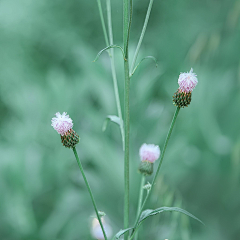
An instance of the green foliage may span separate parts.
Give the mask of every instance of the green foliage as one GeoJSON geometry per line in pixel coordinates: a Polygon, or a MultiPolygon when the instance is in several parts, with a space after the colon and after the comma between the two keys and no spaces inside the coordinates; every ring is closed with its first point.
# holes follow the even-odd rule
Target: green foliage
{"type": "MultiPolygon", "coordinates": [[[[99,50],[105,47],[99,15],[96,1],[32,1],[2,0],[0,10],[1,33],[0,56],[0,155],[0,239],[9,240],[64,240],[91,239],[90,232],[93,210],[88,193],[71,150],[63,147],[59,136],[51,126],[51,119],[56,112],[68,112],[74,123],[74,130],[80,135],[81,142],[76,146],[99,209],[105,212],[115,233],[123,227],[123,158],[120,129],[111,123],[103,134],[102,124],[107,115],[118,115],[113,90],[109,58],[104,53],[96,63],[92,62],[99,50]]],[[[158,61],[158,69],[149,61],[141,65],[131,78],[130,183],[130,226],[134,224],[139,186],[140,176],[137,172],[139,161],[138,151],[143,142],[158,144],[162,148],[175,108],[172,103],[172,96],[178,87],[177,82],[179,73],[187,71],[192,67],[198,76],[199,83],[193,92],[190,106],[181,110],[172,134],[161,170],[148,206],[154,209],[160,206],[172,206],[188,209],[205,222],[206,228],[177,213],[157,215],[145,222],[140,230],[139,239],[200,240],[204,239],[223,240],[240,239],[239,222],[240,195],[239,191],[240,171],[240,137],[239,133],[240,73],[240,30],[239,20],[240,12],[239,1],[231,0],[223,1],[207,0],[209,1],[171,0],[167,1],[154,1],[153,8],[138,60],[148,55],[153,55],[158,61]]],[[[133,20],[130,37],[130,61],[136,46],[141,30],[148,2],[136,0],[134,4],[133,20]]],[[[122,1],[112,1],[113,17],[114,44],[122,45],[122,1]]],[[[123,97],[123,60],[121,51],[114,50],[121,101],[123,97]]],[[[102,2],[104,12],[106,5],[102,2]]]]}
{"type": "Polygon", "coordinates": [[[108,115],[103,124],[102,131],[105,131],[109,122],[110,121],[111,121],[115,123],[120,126],[120,118],[114,115],[108,115]]]}
{"type": "Polygon", "coordinates": [[[198,221],[203,224],[203,222],[199,219],[190,213],[183,209],[175,207],[161,207],[154,210],[150,209],[148,209],[146,210],[142,212],[142,213],[138,222],[138,224],[139,224],[146,219],[151,216],[153,216],[160,213],[167,211],[172,211],[170,212],[174,211],[177,212],[182,213],[198,221]]]}

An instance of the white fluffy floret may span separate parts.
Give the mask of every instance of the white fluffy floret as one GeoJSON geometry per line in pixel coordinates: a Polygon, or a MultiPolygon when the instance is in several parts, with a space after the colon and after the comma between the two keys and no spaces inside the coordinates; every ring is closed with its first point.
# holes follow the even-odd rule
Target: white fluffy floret
{"type": "Polygon", "coordinates": [[[63,135],[73,127],[73,123],[72,120],[66,112],[63,112],[62,116],[58,111],[55,115],[57,117],[52,118],[52,122],[51,126],[53,126],[53,127],[57,132],[63,136],[63,135]]]}
{"type": "Polygon", "coordinates": [[[193,69],[191,68],[190,72],[185,73],[181,73],[179,76],[178,83],[179,84],[179,88],[182,92],[186,92],[187,93],[192,92],[192,91],[196,86],[198,82],[197,77],[197,76],[194,72],[193,74],[193,69]]]}
{"type": "Polygon", "coordinates": [[[150,144],[148,144],[144,143],[140,148],[139,153],[141,161],[148,161],[153,163],[154,162],[159,158],[160,154],[160,149],[158,145],[150,144]]]}

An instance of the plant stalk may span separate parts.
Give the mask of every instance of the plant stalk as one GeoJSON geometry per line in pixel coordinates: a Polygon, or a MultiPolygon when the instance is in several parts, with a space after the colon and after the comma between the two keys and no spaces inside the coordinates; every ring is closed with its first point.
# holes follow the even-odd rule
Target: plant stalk
{"type": "MultiPolygon", "coordinates": [[[[124,63],[124,71],[125,75],[124,88],[124,128],[125,140],[124,163],[124,229],[128,228],[129,226],[129,141],[130,123],[129,125],[130,117],[130,106],[129,102],[130,88],[129,67],[128,54],[128,49],[129,35],[131,22],[130,3],[132,6],[132,0],[124,0],[123,3],[123,41],[125,58],[124,63]]],[[[128,238],[129,233],[128,232],[124,234],[124,240],[127,240],[128,238]]]]}
{"type": "MultiPolygon", "coordinates": [[[[121,133],[123,150],[124,150],[124,140],[125,142],[124,135],[124,130],[122,113],[120,100],[118,86],[116,72],[115,68],[114,55],[114,51],[115,50],[111,49],[107,52],[109,53],[111,68],[114,89],[115,99],[117,107],[118,116],[120,120],[120,129],[121,133]]],[[[99,12],[102,26],[105,40],[106,46],[113,45],[113,36],[112,29],[111,10],[111,4],[110,0],[106,0],[107,10],[108,29],[109,33],[109,40],[108,37],[102,9],[101,2],[100,0],[97,0],[98,4],[99,12]]]]}
{"type": "Polygon", "coordinates": [[[132,76],[133,72],[136,62],[140,48],[142,43],[143,37],[144,37],[147,26],[151,11],[153,3],[154,0],[150,0],[148,8],[145,19],[141,34],[138,42],[137,47],[135,51],[132,63],[130,72],[132,76]]]}
{"type": "MultiPolygon", "coordinates": [[[[145,176],[143,175],[142,174],[141,181],[139,195],[139,200],[138,204],[137,217],[140,213],[142,204],[143,196],[144,189],[143,188],[145,181],[145,176]]],[[[136,233],[135,240],[139,239],[138,238],[138,230],[136,233]]]]}
{"type": "MultiPolygon", "coordinates": [[[[123,150],[125,149],[125,142],[123,120],[121,107],[119,93],[117,79],[115,66],[114,55],[114,51],[111,47],[110,51],[111,55],[108,56],[110,56],[111,68],[113,81],[115,97],[117,106],[118,116],[120,119],[120,129],[121,133],[123,150]]],[[[109,35],[110,45],[113,45],[113,35],[112,28],[111,9],[111,0],[106,0],[107,8],[107,13],[108,25],[109,35]]]]}
{"type": "Polygon", "coordinates": [[[145,198],[141,208],[140,212],[137,217],[137,219],[135,223],[134,228],[131,235],[131,237],[134,233],[139,220],[144,207],[148,199],[153,188],[157,177],[161,167],[163,160],[164,156],[169,140],[175,123],[179,112],[180,111],[180,107],[177,107],[176,111],[175,112],[169,129],[164,145],[160,158],[160,161],[156,172],[154,176],[153,180],[151,184],[152,187],[151,188],[148,192],[145,198]]]}
{"type": "Polygon", "coordinates": [[[107,240],[107,238],[102,222],[100,217],[98,211],[93,195],[91,189],[84,172],[82,165],[80,161],[75,147],[73,147],[73,151],[77,162],[82,175],[86,185],[92,201],[93,206],[99,222],[104,236],[104,239],[107,240]]]}

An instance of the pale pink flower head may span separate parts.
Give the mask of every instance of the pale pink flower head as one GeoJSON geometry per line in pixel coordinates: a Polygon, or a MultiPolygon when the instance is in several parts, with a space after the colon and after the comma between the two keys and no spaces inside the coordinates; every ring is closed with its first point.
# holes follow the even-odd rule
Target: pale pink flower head
{"type": "Polygon", "coordinates": [[[51,126],[62,136],[67,132],[73,127],[73,123],[72,120],[66,112],[63,112],[62,116],[58,111],[55,115],[57,117],[52,118],[52,122],[51,126]]]}
{"type": "Polygon", "coordinates": [[[139,153],[141,161],[148,161],[152,163],[153,163],[159,158],[160,154],[160,149],[158,145],[150,144],[148,144],[144,143],[140,148],[139,153]]]}
{"type": "Polygon", "coordinates": [[[181,73],[179,76],[178,80],[179,88],[181,91],[187,93],[192,92],[192,91],[196,86],[198,82],[197,77],[197,76],[194,72],[193,74],[193,69],[191,68],[190,72],[185,73],[181,73]]]}
{"type": "MultiPolygon", "coordinates": [[[[105,239],[102,231],[101,227],[97,218],[95,218],[92,220],[91,233],[92,237],[98,240],[103,240],[105,239]]],[[[112,229],[110,225],[106,222],[104,218],[101,218],[102,224],[104,229],[108,239],[109,238],[110,238],[112,234],[112,229]]]]}

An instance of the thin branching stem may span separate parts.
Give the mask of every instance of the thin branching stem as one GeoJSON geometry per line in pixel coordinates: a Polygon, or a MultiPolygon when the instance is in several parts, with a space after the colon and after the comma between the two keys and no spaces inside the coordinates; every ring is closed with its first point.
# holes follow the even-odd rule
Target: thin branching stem
{"type": "Polygon", "coordinates": [[[84,172],[82,165],[80,161],[75,147],[73,147],[73,151],[77,162],[82,175],[84,180],[89,193],[92,201],[93,206],[99,222],[104,236],[104,239],[107,240],[107,238],[102,222],[98,212],[97,206],[94,199],[91,189],[84,172]]]}
{"type": "MultiPolygon", "coordinates": [[[[142,175],[141,180],[139,194],[138,208],[137,213],[137,217],[140,213],[142,205],[143,195],[144,190],[143,188],[145,181],[145,177],[146,176],[142,175]]],[[[136,233],[135,240],[139,239],[138,238],[138,230],[136,233]]]]}
{"type": "Polygon", "coordinates": [[[145,198],[141,208],[140,212],[137,217],[137,218],[131,235],[132,237],[138,224],[138,222],[139,220],[144,207],[148,199],[156,181],[157,177],[161,167],[163,160],[164,156],[169,140],[175,123],[179,112],[180,111],[180,107],[177,107],[176,111],[175,112],[169,129],[164,145],[163,149],[161,153],[160,160],[157,170],[154,176],[153,180],[151,184],[152,187],[151,188],[148,192],[145,198]]]}
{"type": "MultiPolygon", "coordinates": [[[[115,97],[117,106],[118,116],[120,119],[120,130],[121,132],[123,151],[125,147],[124,141],[125,143],[124,133],[123,120],[121,107],[119,93],[117,79],[115,66],[114,55],[114,49],[111,49],[110,52],[111,53],[110,58],[112,75],[114,88],[115,97]]],[[[113,33],[112,28],[111,9],[111,0],[106,0],[107,10],[108,28],[109,33],[109,37],[110,45],[113,45],[113,33]]]]}
{"type": "MultiPolygon", "coordinates": [[[[118,116],[120,120],[120,128],[122,140],[123,149],[124,151],[124,140],[125,142],[124,135],[124,130],[122,113],[120,100],[118,86],[116,72],[114,58],[114,51],[115,50],[111,49],[107,52],[109,53],[111,68],[112,75],[113,81],[114,91],[117,108],[118,116]]],[[[100,0],[97,0],[100,16],[102,26],[105,40],[107,47],[110,45],[113,45],[113,36],[112,29],[111,10],[111,4],[110,0],[106,0],[107,10],[107,20],[108,24],[109,38],[107,33],[105,21],[104,20],[102,8],[100,0]]]]}
{"type": "Polygon", "coordinates": [[[135,67],[136,62],[138,55],[143,39],[143,37],[144,37],[147,26],[151,11],[153,3],[154,0],[150,0],[148,8],[145,19],[141,34],[138,42],[137,47],[135,51],[132,63],[130,72],[132,76],[133,71],[135,67]]]}

